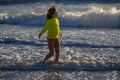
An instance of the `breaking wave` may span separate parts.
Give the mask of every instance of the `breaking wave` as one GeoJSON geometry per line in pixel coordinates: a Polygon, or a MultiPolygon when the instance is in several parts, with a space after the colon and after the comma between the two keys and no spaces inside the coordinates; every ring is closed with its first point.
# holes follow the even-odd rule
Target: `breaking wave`
{"type": "MultiPolygon", "coordinates": [[[[120,10],[115,7],[107,8],[96,6],[89,6],[89,8],[87,7],[83,9],[85,10],[81,11],[80,10],[76,11],[61,11],[59,14],[59,21],[60,19],[61,26],[68,27],[79,27],[79,28],[83,27],[92,28],[92,27],[97,28],[120,28],[119,25],[120,27],[120,10]]],[[[6,13],[0,13],[0,24],[10,24],[19,25],[36,26],[44,26],[46,19],[45,14],[41,14],[33,12],[29,13],[31,14],[22,14],[10,15],[6,13]]]]}

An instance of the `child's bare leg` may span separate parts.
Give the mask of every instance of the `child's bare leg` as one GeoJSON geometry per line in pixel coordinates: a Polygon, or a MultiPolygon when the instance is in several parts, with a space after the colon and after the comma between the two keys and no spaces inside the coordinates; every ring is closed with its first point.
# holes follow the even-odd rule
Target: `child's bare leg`
{"type": "Polygon", "coordinates": [[[55,58],[55,62],[59,62],[59,48],[56,48],[55,51],[56,53],[55,58]]]}
{"type": "Polygon", "coordinates": [[[50,52],[45,56],[44,61],[48,60],[48,59],[54,55],[54,48],[50,48],[49,50],[50,52]]]}
{"type": "Polygon", "coordinates": [[[47,61],[52,55],[53,57],[53,53],[49,53],[45,56],[44,61],[47,61]]]}
{"type": "Polygon", "coordinates": [[[45,56],[44,61],[47,61],[50,57],[54,55],[54,44],[52,40],[50,39],[48,39],[48,41],[49,53],[45,56]]]}

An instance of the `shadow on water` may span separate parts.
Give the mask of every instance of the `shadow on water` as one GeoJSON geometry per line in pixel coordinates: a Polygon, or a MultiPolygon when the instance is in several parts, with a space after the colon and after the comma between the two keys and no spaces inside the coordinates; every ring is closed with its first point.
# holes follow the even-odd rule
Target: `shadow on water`
{"type": "MultiPolygon", "coordinates": [[[[0,39],[0,44],[13,44],[24,45],[35,46],[39,46],[37,47],[41,46],[45,46],[48,44],[46,42],[48,41],[41,41],[44,43],[42,43],[39,41],[28,41],[22,40],[18,40],[14,38],[3,38],[5,39],[0,39]]],[[[120,48],[120,46],[104,45],[93,44],[85,43],[73,42],[75,43],[71,42],[67,42],[65,43],[61,43],[61,46],[66,47],[74,47],[87,48],[117,48],[115,49],[120,48]]]]}
{"type": "Polygon", "coordinates": [[[89,64],[91,63],[87,64],[84,63],[80,62],[82,63],[70,62],[64,62],[59,64],[59,63],[57,64],[53,62],[41,62],[43,61],[36,62],[38,61],[34,62],[36,61],[31,62],[28,61],[20,63],[16,63],[13,65],[7,65],[6,63],[6,66],[0,66],[0,70],[3,71],[65,71],[69,72],[72,71],[70,72],[75,71],[114,71],[112,70],[120,71],[120,67],[119,69],[120,65],[117,63],[113,63],[109,62],[105,64],[107,65],[99,64],[99,62],[96,66],[89,64]],[[72,65],[74,66],[71,66],[72,65]]]}
{"type": "Polygon", "coordinates": [[[62,44],[62,46],[75,47],[88,48],[120,48],[120,46],[116,46],[108,45],[100,45],[94,44],[82,43],[74,42],[76,43],[72,43],[62,44]]]}

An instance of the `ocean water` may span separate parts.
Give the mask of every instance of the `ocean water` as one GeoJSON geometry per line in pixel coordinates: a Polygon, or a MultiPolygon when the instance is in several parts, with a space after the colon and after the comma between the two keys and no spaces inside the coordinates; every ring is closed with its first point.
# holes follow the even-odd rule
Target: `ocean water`
{"type": "MultiPolygon", "coordinates": [[[[120,4],[118,0],[108,0],[110,1],[105,0],[99,1],[101,0],[74,0],[66,1],[64,0],[54,1],[28,0],[23,1],[15,0],[1,0],[0,7],[0,80],[120,80],[120,23],[120,4]],[[60,39],[61,44],[60,53],[60,62],[63,62],[58,64],[48,63],[43,63],[42,61],[44,57],[48,52],[47,42],[46,39],[47,33],[45,33],[39,40],[38,36],[39,32],[44,25],[46,20],[46,15],[47,9],[53,5],[57,7],[59,15],[60,25],[63,35],[60,39]]],[[[54,60],[53,56],[50,60],[54,60]]]]}

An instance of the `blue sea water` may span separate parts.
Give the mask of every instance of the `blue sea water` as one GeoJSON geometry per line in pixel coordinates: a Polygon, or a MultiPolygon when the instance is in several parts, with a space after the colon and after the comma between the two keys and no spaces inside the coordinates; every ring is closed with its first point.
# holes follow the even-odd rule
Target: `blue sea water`
{"type": "MultiPolygon", "coordinates": [[[[119,0],[68,0],[70,1],[62,0],[44,0],[46,1],[38,0],[0,0],[0,80],[57,80],[119,80],[120,78],[120,49],[120,5],[119,0]],[[59,13],[60,26],[64,36],[60,37],[61,42],[60,55],[60,64],[47,63],[43,63],[42,61],[44,57],[48,52],[46,37],[47,33],[45,33],[39,40],[38,36],[39,32],[45,24],[46,20],[46,13],[49,7],[56,6],[59,13]]],[[[50,59],[52,60],[55,58],[53,57],[50,59]]]]}

